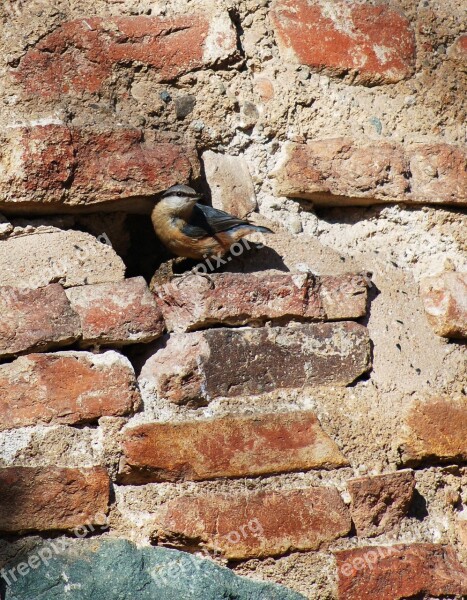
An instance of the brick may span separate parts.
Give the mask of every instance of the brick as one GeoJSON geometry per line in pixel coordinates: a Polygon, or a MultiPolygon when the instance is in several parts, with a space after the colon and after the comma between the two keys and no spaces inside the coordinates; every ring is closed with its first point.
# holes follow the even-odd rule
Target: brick
{"type": "Polygon", "coordinates": [[[266,491],[227,495],[213,493],[202,496],[182,496],[170,501],[159,510],[157,517],[159,542],[168,543],[189,547],[201,545],[211,551],[218,552],[228,559],[237,560],[281,555],[294,550],[314,550],[324,543],[348,534],[351,524],[348,511],[336,489],[327,486],[287,491],[266,491]]]}
{"type": "Polygon", "coordinates": [[[0,286],[9,286],[29,288],[43,287],[51,283],[59,283],[64,287],[110,282],[122,280],[125,275],[125,263],[110,245],[103,243],[88,233],[74,230],[63,230],[48,226],[15,228],[15,235],[0,241],[0,263],[2,267],[0,274],[0,286]]]}
{"type": "Polygon", "coordinates": [[[391,4],[374,6],[366,4],[352,3],[336,0],[330,8],[325,0],[274,0],[271,12],[272,23],[282,58],[287,61],[307,65],[313,69],[334,76],[351,75],[351,82],[367,85],[398,82],[411,76],[414,72],[415,60],[415,39],[413,30],[407,17],[391,4]]]}
{"type": "Polygon", "coordinates": [[[161,138],[157,140],[145,139],[142,130],[129,128],[107,129],[103,130],[55,125],[44,125],[27,128],[21,127],[9,129],[1,135],[6,152],[0,158],[0,190],[2,210],[56,212],[59,206],[82,208],[92,205],[112,202],[112,208],[118,210],[122,208],[120,201],[133,199],[132,210],[136,209],[134,202],[143,198],[152,198],[158,193],[177,183],[188,182],[193,173],[197,173],[198,160],[188,142],[181,145],[161,138]]]}
{"type": "Polygon", "coordinates": [[[366,314],[367,294],[367,279],[359,275],[328,276],[318,277],[300,274],[244,273],[215,273],[210,275],[210,282],[204,277],[195,275],[174,280],[169,284],[153,287],[168,327],[169,331],[189,331],[205,328],[215,324],[242,325],[280,319],[295,318],[314,320],[339,320],[360,318],[366,314]]]}
{"type": "Polygon", "coordinates": [[[148,396],[155,394],[177,404],[203,405],[215,397],[228,397],[269,392],[279,389],[326,385],[343,386],[348,385],[370,368],[370,343],[367,328],[352,322],[319,324],[305,324],[292,327],[229,329],[214,329],[206,331],[171,335],[163,344],[144,364],[138,382],[148,396]]]}
{"type": "Polygon", "coordinates": [[[445,272],[438,275],[422,279],[420,283],[420,294],[428,320],[434,331],[438,336],[457,338],[467,338],[467,272],[462,273],[454,272],[445,272]]]}
{"type": "Polygon", "coordinates": [[[426,543],[421,544],[386,546],[374,546],[336,552],[338,575],[338,586],[339,598],[347,600],[400,600],[426,594],[435,597],[467,594],[467,570],[459,561],[452,547],[426,543]]]}
{"type": "Polygon", "coordinates": [[[85,525],[102,523],[102,515],[107,514],[109,500],[110,480],[105,468],[97,467],[76,469],[48,466],[46,467],[13,467],[0,469],[0,531],[17,533],[33,531],[67,530],[85,525]]]}
{"type": "Polygon", "coordinates": [[[14,77],[23,88],[26,95],[48,99],[60,99],[65,95],[95,94],[101,92],[117,66],[121,67],[133,63],[149,66],[160,82],[169,81],[192,70],[226,60],[236,54],[236,36],[234,27],[227,15],[223,14],[214,17],[201,13],[170,18],[150,16],[92,17],[66,22],[41,39],[23,56],[17,69],[12,72],[14,77]]]}
{"type": "Polygon", "coordinates": [[[164,324],[162,312],[149,290],[145,281],[141,276],[116,283],[79,287],[68,289],[66,293],[72,307],[81,318],[82,334],[81,346],[85,347],[100,344],[107,346],[121,346],[134,343],[146,343],[154,340],[161,336],[164,330],[164,324]]]}
{"type": "Polygon", "coordinates": [[[31,290],[5,286],[0,288],[0,358],[5,358],[34,351],[45,351],[51,348],[58,347],[73,343],[81,335],[81,328],[78,315],[72,310],[63,288],[58,284],[52,284],[45,287],[31,290]]]}
{"type": "Polygon", "coordinates": [[[3,416],[0,426],[0,430],[40,424],[56,423],[73,425],[94,422],[102,416],[121,416],[131,412],[138,408],[140,401],[133,369],[127,358],[113,351],[100,354],[94,354],[86,352],[62,352],[26,355],[19,358],[11,363],[0,366],[0,411],[3,416]]]}
{"type": "Polygon", "coordinates": [[[275,196],[286,196],[311,200],[317,205],[340,206],[395,202],[467,205],[467,176],[465,170],[467,155],[462,147],[446,144],[414,144],[405,146],[395,142],[375,142],[368,140],[355,141],[349,138],[334,138],[325,140],[316,140],[303,144],[289,142],[284,145],[280,160],[270,175],[275,181],[275,196]]]}
{"type": "Polygon", "coordinates": [[[376,536],[394,529],[406,515],[413,496],[415,484],[413,470],[403,470],[398,472],[369,477],[361,477],[350,480],[347,484],[351,499],[351,515],[358,535],[362,537],[376,536]]]}
{"type": "Polygon", "coordinates": [[[467,399],[462,396],[455,398],[432,398],[426,401],[414,403],[405,418],[405,428],[401,438],[401,459],[404,464],[412,466],[425,462],[441,463],[448,462],[467,462],[467,399]]]}
{"type": "Polygon", "coordinates": [[[449,50],[448,54],[450,58],[454,60],[464,67],[467,63],[467,32],[459,36],[449,50]]]}
{"type": "Polygon", "coordinates": [[[305,470],[316,468],[334,468],[349,465],[335,444],[322,429],[316,416],[309,411],[239,417],[229,417],[179,423],[149,423],[130,428],[124,432],[123,445],[124,452],[120,470],[119,480],[125,483],[141,483],[167,481],[191,480],[195,481],[223,477],[236,477],[305,470]]]}
{"type": "Polygon", "coordinates": [[[202,156],[206,178],[210,189],[212,206],[241,218],[243,218],[256,209],[257,205],[255,192],[253,183],[246,160],[242,157],[236,156],[229,156],[207,150],[202,156]]]}

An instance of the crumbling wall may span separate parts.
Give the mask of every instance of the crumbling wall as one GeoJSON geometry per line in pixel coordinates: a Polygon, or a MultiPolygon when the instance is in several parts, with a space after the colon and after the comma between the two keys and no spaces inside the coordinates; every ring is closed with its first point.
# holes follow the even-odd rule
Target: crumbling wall
{"type": "MultiPolygon", "coordinates": [[[[128,599],[149,584],[140,553],[120,540],[199,553],[248,578],[283,584],[308,599],[467,598],[467,423],[465,339],[467,335],[466,194],[465,106],[467,43],[464,6],[460,1],[211,0],[155,2],[148,0],[7,0],[0,8],[0,462],[0,519],[3,592],[6,598],[21,598],[27,588],[43,599],[43,580],[49,576],[59,597],[83,593],[54,554],[50,569],[37,550],[56,540],[80,555],[94,574],[120,570],[128,599]],[[155,237],[148,217],[158,193],[177,183],[188,183],[205,193],[207,203],[274,229],[274,235],[254,237],[221,264],[204,264],[210,279],[193,274],[170,281],[152,274],[169,257],[155,237]]],[[[165,597],[190,572],[203,590],[199,567],[182,559],[161,578],[165,597]]],[[[237,588],[238,597],[295,597],[277,588],[237,588]]],[[[226,590],[225,573],[211,597],[226,590]]],[[[203,594],[185,585],[193,598],[203,594]]]]}

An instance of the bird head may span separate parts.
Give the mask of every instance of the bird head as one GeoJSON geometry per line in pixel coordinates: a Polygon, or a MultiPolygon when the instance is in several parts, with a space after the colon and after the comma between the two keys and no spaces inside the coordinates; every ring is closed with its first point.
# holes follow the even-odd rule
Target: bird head
{"type": "Polygon", "coordinates": [[[202,197],[202,195],[198,194],[194,189],[186,185],[174,185],[168,189],[162,194],[161,201],[175,211],[182,211],[193,207],[202,197]]]}

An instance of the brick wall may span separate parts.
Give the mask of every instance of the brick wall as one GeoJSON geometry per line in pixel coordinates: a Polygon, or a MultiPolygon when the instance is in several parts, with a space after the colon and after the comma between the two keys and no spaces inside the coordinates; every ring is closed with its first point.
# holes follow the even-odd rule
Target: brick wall
{"type": "MultiPolygon", "coordinates": [[[[244,578],[280,583],[298,594],[268,586],[267,597],[339,600],[467,597],[467,441],[466,360],[467,315],[465,94],[467,53],[461,2],[305,0],[223,1],[76,0],[9,0],[0,7],[0,409],[0,560],[19,580],[1,581],[0,594],[11,600],[40,584],[20,567],[38,545],[58,539],[104,573],[95,543],[114,545],[125,569],[140,563],[121,541],[204,554],[244,578]],[[274,235],[253,237],[265,247],[248,246],[205,278],[196,273],[170,281],[165,275],[167,255],[153,234],[148,216],[159,192],[176,183],[188,183],[204,192],[212,205],[274,229],[274,235]],[[77,540],[89,536],[89,548],[77,540]]],[[[139,578],[130,578],[119,598],[133,598],[139,578]]],[[[63,595],[76,588],[56,577],[63,595]]],[[[89,593],[100,597],[101,581],[89,593]]]]}

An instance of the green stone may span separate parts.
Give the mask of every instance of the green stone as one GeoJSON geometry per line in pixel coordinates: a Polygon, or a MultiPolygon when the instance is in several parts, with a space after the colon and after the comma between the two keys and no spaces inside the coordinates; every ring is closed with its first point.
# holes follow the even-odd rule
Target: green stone
{"type": "Polygon", "coordinates": [[[31,553],[11,563],[1,572],[3,585],[6,589],[5,600],[304,600],[302,595],[275,584],[254,581],[237,576],[227,568],[219,567],[211,561],[182,552],[164,548],[144,547],[140,548],[126,540],[88,540],[72,545],[67,539],[65,550],[61,539],[49,542],[36,547],[31,553]],[[10,570],[14,567],[13,576],[10,570]]]}

